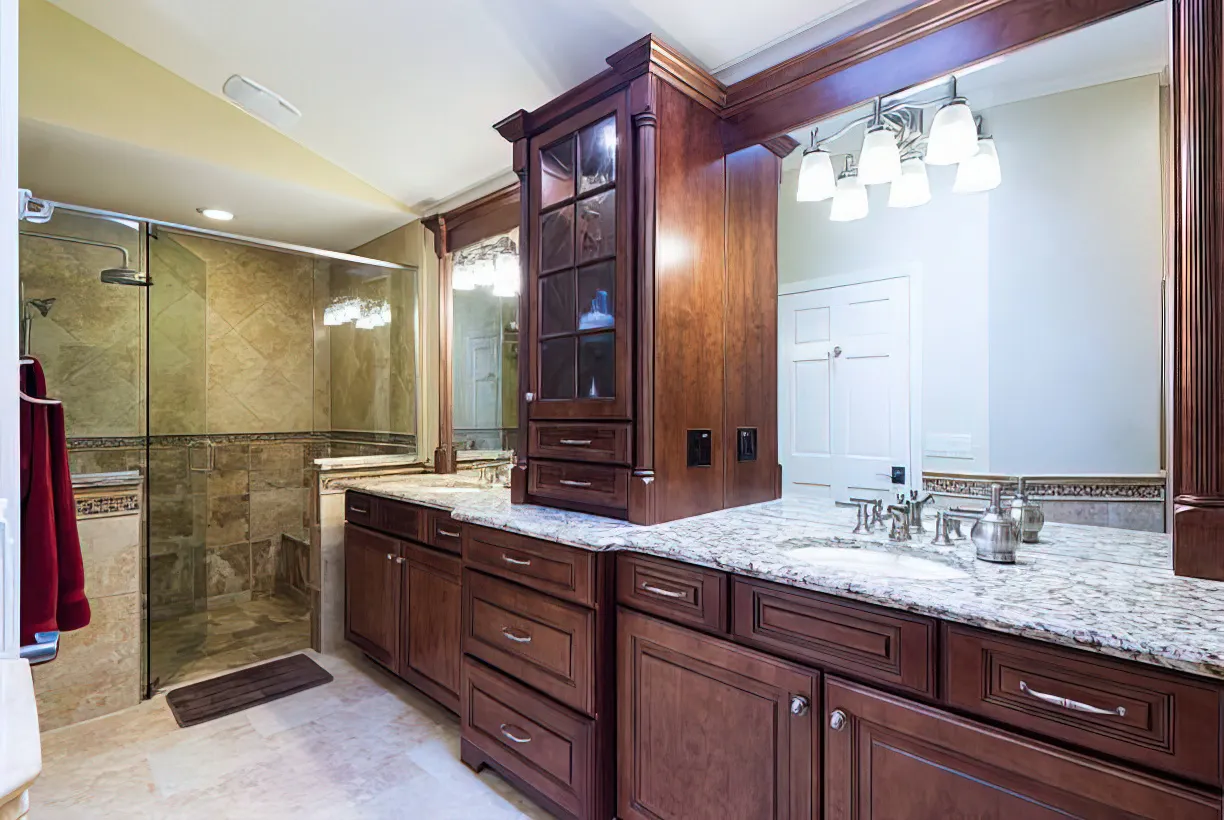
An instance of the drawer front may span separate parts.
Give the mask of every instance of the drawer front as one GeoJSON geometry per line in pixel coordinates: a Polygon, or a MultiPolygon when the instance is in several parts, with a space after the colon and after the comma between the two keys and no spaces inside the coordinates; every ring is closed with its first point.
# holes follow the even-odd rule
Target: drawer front
{"type": "Polygon", "coordinates": [[[722,572],[665,560],[622,553],[617,556],[617,600],[621,604],[710,631],[725,633],[728,627],[728,575],[722,572]]]}
{"type": "Polygon", "coordinates": [[[623,509],[627,507],[630,472],[629,468],[532,460],[529,464],[528,491],[531,495],[608,508],[623,509]]]}
{"type": "Polygon", "coordinates": [[[376,505],[375,525],[377,528],[402,538],[418,541],[422,540],[424,517],[424,509],[410,504],[389,499],[381,498],[376,505]]]}
{"type": "Polygon", "coordinates": [[[449,513],[431,510],[426,513],[425,524],[426,528],[425,541],[430,545],[442,550],[456,554],[460,554],[462,550],[462,525],[452,519],[449,513]]]}
{"type": "Polygon", "coordinates": [[[464,557],[467,564],[489,573],[547,592],[552,595],[588,605],[594,605],[594,555],[586,551],[487,528],[468,525],[464,529],[464,557]]]}
{"type": "Polygon", "coordinates": [[[553,599],[546,595],[469,570],[464,571],[464,651],[527,684],[586,714],[594,714],[594,644],[593,613],[589,610],[553,599]]]}
{"type": "Polygon", "coordinates": [[[345,518],[347,522],[371,527],[375,526],[375,513],[378,500],[372,496],[350,490],[345,493],[345,518]]]}
{"type": "Polygon", "coordinates": [[[1213,785],[1221,783],[1220,690],[1176,676],[1075,651],[1040,645],[950,624],[946,628],[946,700],[951,705],[1019,728],[1213,785]]]}
{"type": "Polygon", "coordinates": [[[557,705],[544,696],[470,658],[465,658],[463,668],[461,727],[462,739],[478,747],[481,752],[574,815],[581,817],[592,816],[590,806],[594,791],[594,722],[557,705]]]}
{"type": "Polygon", "coordinates": [[[550,458],[625,465],[630,464],[630,425],[622,423],[587,423],[531,422],[529,430],[529,455],[533,458],[550,458]]]}
{"type": "Polygon", "coordinates": [[[936,621],[927,618],[851,602],[833,597],[737,578],[733,579],[732,633],[747,643],[793,659],[913,691],[927,697],[935,697],[936,621]]]}

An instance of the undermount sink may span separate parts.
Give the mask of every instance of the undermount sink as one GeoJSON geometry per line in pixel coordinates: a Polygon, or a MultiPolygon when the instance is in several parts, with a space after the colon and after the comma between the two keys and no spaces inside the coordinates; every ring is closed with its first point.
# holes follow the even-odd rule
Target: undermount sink
{"type": "Polygon", "coordinates": [[[967,573],[959,569],[934,561],[907,555],[870,550],[833,547],[805,547],[788,552],[787,557],[810,564],[840,570],[868,573],[879,576],[923,580],[949,580],[967,577],[967,573]]]}

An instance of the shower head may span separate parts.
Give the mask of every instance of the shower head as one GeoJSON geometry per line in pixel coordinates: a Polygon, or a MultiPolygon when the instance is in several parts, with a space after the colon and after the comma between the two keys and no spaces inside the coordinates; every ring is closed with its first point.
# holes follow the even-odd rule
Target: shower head
{"type": "Polygon", "coordinates": [[[100,278],[103,283],[134,286],[147,287],[151,285],[151,281],[143,272],[125,267],[105,269],[101,271],[100,278]]]}
{"type": "Polygon", "coordinates": [[[42,299],[33,299],[27,300],[27,304],[37,309],[40,315],[45,318],[49,313],[56,300],[55,296],[42,299]]]}

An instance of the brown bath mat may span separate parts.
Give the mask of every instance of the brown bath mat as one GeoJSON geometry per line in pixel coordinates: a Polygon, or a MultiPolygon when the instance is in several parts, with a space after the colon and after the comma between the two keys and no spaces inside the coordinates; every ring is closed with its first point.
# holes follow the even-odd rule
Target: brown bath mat
{"type": "Polygon", "coordinates": [[[330,682],[333,676],[304,654],[298,654],[289,657],[245,669],[196,684],[173,690],[167,696],[167,701],[180,727],[188,727],[237,712],[330,682]]]}

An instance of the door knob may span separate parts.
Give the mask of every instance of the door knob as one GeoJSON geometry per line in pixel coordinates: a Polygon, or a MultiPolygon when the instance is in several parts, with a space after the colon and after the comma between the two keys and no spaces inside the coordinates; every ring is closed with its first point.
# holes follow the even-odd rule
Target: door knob
{"type": "Polygon", "coordinates": [[[842,710],[838,709],[831,712],[829,724],[830,728],[835,731],[842,731],[846,725],[848,720],[846,713],[842,710]]]}
{"type": "Polygon", "coordinates": [[[835,346],[833,349],[833,355],[836,359],[836,357],[840,357],[843,352],[841,346],[835,346]]]}
{"type": "Polygon", "coordinates": [[[800,695],[794,695],[790,702],[790,712],[796,716],[802,716],[808,713],[810,702],[807,697],[800,695]]]}

